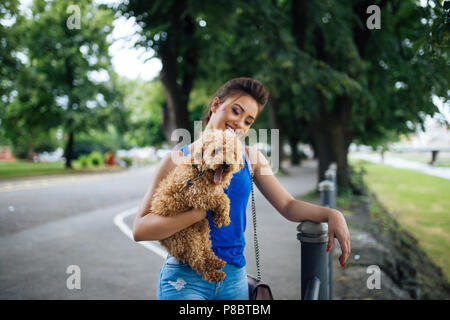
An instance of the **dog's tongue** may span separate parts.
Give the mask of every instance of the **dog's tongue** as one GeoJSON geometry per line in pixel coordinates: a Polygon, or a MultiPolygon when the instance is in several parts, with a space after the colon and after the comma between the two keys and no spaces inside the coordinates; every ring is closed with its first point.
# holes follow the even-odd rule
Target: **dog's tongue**
{"type": "Polygon", "coordinates": [[[216,183],[216,184],[221,182],[222,176],[222,167],[219,167],[219,168],[215,170],[214,179],[214,183],[216,183]]]}

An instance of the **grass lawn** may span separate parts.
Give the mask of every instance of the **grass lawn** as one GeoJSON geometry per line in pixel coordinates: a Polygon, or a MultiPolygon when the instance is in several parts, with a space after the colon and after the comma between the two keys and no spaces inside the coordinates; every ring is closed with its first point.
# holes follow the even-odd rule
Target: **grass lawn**
{"type": "Polygon", "coordinates": [[[98,167],[82,168],[75,160],[73,163],[73,170],[66,170],[64,167],[64,162],[35,162],[24,160],[19,160],[14,162],[0,161],[0,179],[4,179],[16,177],[39,176],[45,175],[66,174],[70,174],[94,172],[111,171],[123,170],[122,168],[116,167],[108,167],[102,166],[98,167]]]}
{"type": "Polygon", "coordinates": [[[422,247],[436,264],[441,267],[446,277],[450,280],[450,180],[432,176],[410,170],[395,168],[360,160],[350,160],[351,164],[356,167],[363,166],[368,173],[363,178],[370,190],[376,194],[377,198],[406,231],[410,232],[419,242],[422,247]]]}

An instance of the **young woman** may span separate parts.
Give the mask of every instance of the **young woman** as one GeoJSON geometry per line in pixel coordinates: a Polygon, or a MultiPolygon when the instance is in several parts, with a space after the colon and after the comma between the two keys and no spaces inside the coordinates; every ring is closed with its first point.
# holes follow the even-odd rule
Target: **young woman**
{"type": "MultiPolygon", "coordinates": [[[[274,175],[267,160],[262,153],[250,146],[245,146],[249,162],[245,160],[243,169],[233,175],[230,185],[225,191],[230,199],[230,225],[217,229],[211,221],[211,212],[195,208],[171,217],[162,217],[149,213],[152,196],[158,185],[176,165],[172,160],[175,152],[179,156],[187,155],[194,150],[194,144],[201,142],[200,139],[189,145],[183,146],[181,150],[172,151],[163,160],[139,208],[135,219],[133,232],[135,241],[161,240],[207,217],[210,223],[212,248],[215,254],[228,264],[221,270],[227,274],[223,281],[215,283],[204,281],[198,273],[169,255],[160,271],[157,292],[158,299],[171,299],[201,300],[205,299],[244,300],[249,298],[244,255],[246,215],[246,208],[251,190],[250,165],[253,171],[255,184],[261,192],[282,216],[290,221],[299,222],[306,220],[318,222],[328,222],[329,234],[328,249],[333,247],[335,236],[341,245],[342,253],[339,259],[343,268],[350,253],[350,237],[346,222],[342,214],[336,210],[311,204],[294,199],[280,183],[274,175]]],[[[214,129],[226,130],[230,128],[240,135],[245,135],[267,102],[268,93],[261,83],[249,78],[236,78],[227,82],[215,93],[203,120],[206,125],[205,130],[214,129]]]]}

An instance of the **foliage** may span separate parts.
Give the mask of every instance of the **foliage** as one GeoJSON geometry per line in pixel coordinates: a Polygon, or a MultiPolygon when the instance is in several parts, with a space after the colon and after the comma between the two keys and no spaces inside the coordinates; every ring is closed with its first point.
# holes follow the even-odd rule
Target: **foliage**
{"type": "MultiPolygon", "coordinates": [[[[83,132],[93,128],[104,130],[113,123],[120,132],[127,129],[127,116],[123,109],[121,90],[116,90],[117,77],[111,69],[107,37],[112,31],[113,12],[105,6],[93,4],[90,0],[78,1],[76,5],[80,10],[81,28],[69,28],[66,23],[69,17],[67,9],[72,3],[65,1],[54,1],[34,0],[31,6],[31,18],[21,16],[11,28],[17,34],[21,35],[16,47],[23,58],[16,65],[17,76],[12,75],[8,78],[14,87],[13,94],[1,113],[3,135],[15,144],[19,144],[20,137],[26,137],[29,142],[28,150],[32,150],[32,141],[39,132],[44,132],[56,126],[62,126],[67,133],[73,137],[75,132],[83,132]]],[[[66,156],[71,154],[72,144],[66,146],[66,156]]]]}
{"type": "Polygon", "coordinates": [[[89,163],[94,166],[99,166],[104,164],[103,157],[101,153],[97,152],[92,152],[92,153],[88,155],[88,163],[89,163]]]}
{"type": "MultiPolygon", "coordinates": [[[[56,137],[55,129],[44,132],[40,132],[34,137],[33,144],[33,151],[36,153],[48,152],[52,152],[56,150],[60,146],[60,142],[56,137]]],[[[27,157],[27,144],[26,136],[18,136],[14,138],[12,146],[12,152],[16,158],[23,159],[27,157]]]]}
{"type": "Polygon", "coordinates": [[[79,156],[77,160],[78,160],[78,162],[81,166],[81,167],[85,168],[88,167],[89,163],[89,159],[88,155],[84,154],[80,156],[79,156]]]}
{"type": "Polygon", "coordinates": [[[121,77],[119,86],[124,93],[124,106],[126,111],[129,115],[129,128],[125,134],[124,139],[128,144],[136,146],[161,145],[165,140],[164,133],[161,127],[161,110],[165,101],[161,82],[156,79],[150,82],[145,82],[141,80],[128,80],[121,77]]]}
{"type": "Polygon", "coordinates": [[[125,162],[127,167],[130,167],[132,165],[133,161],[134,160],[130,157],[123,156],[119,158],[121,159],[120,160],[124,161],[125,162]]]}
{"type": "Polygon", "coordinates": [[[11,93],[14,88],[12,79],[17,73],[17,68],[21,64],[16,51],[19,46],[20,38],[20,29],[13,27],[14,24],[18,25],[22,23],[22,18],[19,12],[19,0],[0,1],[0,19],[3,23],[0,23],[0,71],[0,105],[3,105],[9,101],[11,93]],[[4,23],[5,20],[14,21],[12,25],[8,23],[4,23]]]}
{"type": "Polygon", "coordinates": [[[108,153],[106,152],[115,153],[119,149],[127,149],[131,148],[131,145],[125,141],[124,137],[118,133],[114,127],[110,126],[106,131],[94,130],[90,130],[84,133],[80,133],[78,137],[75,142],[74,146],[73,155],[75,159],[84,154],[89,154],[92,152],[97,151],[103,153],[108,153]]]}
{"type": "Polygon", "coordinates": [[[88,154],[84,154],[80,156],[79,156],[77,160],[79,165],[83,168],[86,168],[92,166],[100,166],[104,164],[103,155],[99,152],[95,151],[88,154]]]}

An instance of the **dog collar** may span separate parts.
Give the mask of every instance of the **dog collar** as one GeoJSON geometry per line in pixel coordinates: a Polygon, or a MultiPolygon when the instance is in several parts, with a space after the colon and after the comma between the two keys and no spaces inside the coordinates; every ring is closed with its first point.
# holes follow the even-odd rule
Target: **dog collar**
{"type": "Polygon", "coordinates": [[[193,181],[195,181],[199,179],[204,175],[204,171],[199,171],[198,166],[197,164],[192,164],[192,167],[196,169],[198,173],[198,174],[195,178],[191,179],[193,180],[189,179],[186,181],[189,188],[191,186],[193,181]]]}

